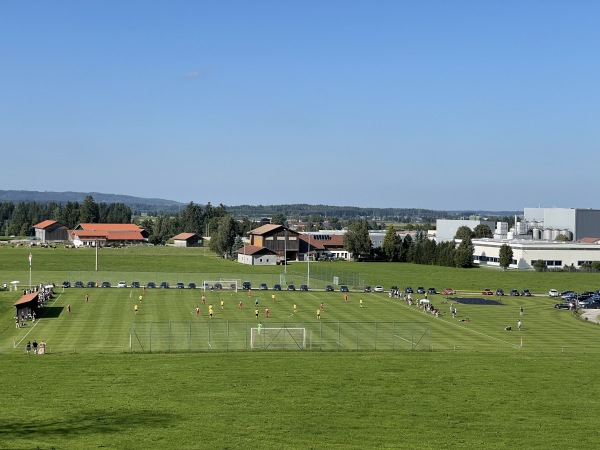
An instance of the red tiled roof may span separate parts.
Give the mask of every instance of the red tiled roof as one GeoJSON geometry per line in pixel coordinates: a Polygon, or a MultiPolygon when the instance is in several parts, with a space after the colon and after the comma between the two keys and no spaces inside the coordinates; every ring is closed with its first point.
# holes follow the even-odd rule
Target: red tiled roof
{"type": "Polygon", "coordinates": [[[107,223],[80,223],[76,228],[77,230],[84,229],[82,230],[103,231],[140,231],[139,227],[135,224],[127,223],[123,224],[107,223]]]}
{"type": "Polygon", "coordinates": [[[17,306],[23,304],[29,303],[30,302],[38,297],[38,292],[33,292],[35,293],[26,294],[21,297],[18,301],[13,304],[13,306],[17,306]]]}
{"type": "Polygon", "coordinates": [[[579,240],[579,242],[586,243],[595,243],[599,241],[600,241],[600,238],[588,237],[584,237],[579,240]]]}
{"type": "MultiPolygon", "coordinates": [[[[99,224],[112,226],[115,229],[104,228],[106,229],[91,228],[93,227],[81,229],[71,230],[69,232],[72,240],[76,238],[83,241],[93,241],[97,240],[116,241],[143,241],[144,239],[139,229],[135,224],[122,224],[127,226],[119,229],[119,224],[99,224]]],[[[88,224],[91,225],[99,225],[97,224],[88,224]]]]}
{"type": "Polygon", "coordinates": [[[43,229],[51,226],[57,223],[57,221],[53,220],[46,220],[34,225],[34,228],[39,229],[43,229]]]}

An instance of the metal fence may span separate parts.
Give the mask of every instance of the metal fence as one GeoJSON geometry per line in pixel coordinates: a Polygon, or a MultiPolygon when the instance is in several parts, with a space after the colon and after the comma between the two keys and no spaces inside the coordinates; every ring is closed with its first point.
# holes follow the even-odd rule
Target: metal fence
{"type": "Polygon", "coordinates": [[[310,279],[307,272],[302,272],[290,270],[285,273],[200,273],[139,272],[103,271],[69,271],[65,277],[55,282],[61,283],[66,280],[70,281],[72,285],[77,281],[81,281],[85,287],[90,280],[98,285],[106,281],[115,287],[119,281],[125,281],[129,286],[132,281],[137,281],[143,286],[152,281],[158,285],[163,282],[168,282],[172,287],[181,282],[187,287],[190,282],[196,283],[199,288],[205,280],[231,280],[250,281],[253,288],[258,288],[261,283],[267,283],[269,290],[276,284],[282,284],[284,290],[288,284],[295,284],[297,289],[303,284],[309,285],[310,289],[325,289],[325,285],[346,285],[353,290],[362,289],[366,281],[358,273],[327,267],[325,262],[320,268],[317,263],[310,266],[310,279]]]}
{"type": "Polygon", "coordinates": [[[229,321],[195,322],[168,321],[170,322],[132,322],[130,328],[129,352],[169,352],[236,351],[295,350],[304,349],[308,351],[429,351],[431,347],[431,324],[426,322],[331,322],[327,321],[305,322],[268,322],[268,329],[304,329],[306,338],[305,345],[299,346],[297,341],[291,338],[284,339],[291,334],[281,333],[283,338],[274,345],[251,346],[252,330],[257,328],[260,322],[235,322],[229,321]]]}

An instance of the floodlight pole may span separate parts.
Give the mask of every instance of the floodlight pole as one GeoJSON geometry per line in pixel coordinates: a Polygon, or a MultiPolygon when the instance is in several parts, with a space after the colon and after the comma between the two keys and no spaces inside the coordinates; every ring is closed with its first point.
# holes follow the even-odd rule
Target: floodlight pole
{"type": "Polygon", "coordinates": [[[307,255],[308,259],[307,268],[307,287],[310,288],[310,235],[311,237],[310,232],[309,230],[308,239],[308,246],[307,255]]]}
{"type": "Polygon", "coordinates": [[[287,272],[287,228],[285,228],[284,248],[284,274],[288,273],[287,272]]]}
{"type": "Polygon", "coordinates": [[[98,239],[96,239],[95,244],[96,249],[95,256],[95,270],[97,273],[98,269],[98,239]]]}

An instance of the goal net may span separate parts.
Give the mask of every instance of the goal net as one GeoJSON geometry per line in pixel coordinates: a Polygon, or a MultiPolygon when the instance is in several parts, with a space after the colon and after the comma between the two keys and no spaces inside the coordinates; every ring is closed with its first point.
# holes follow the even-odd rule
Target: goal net
{"type": "Polygon", "coordinates": [[[239,287],[241,286],[241,280],[226,280],[220,279],[222,280],[205,280],[202,284],[202,288],[204,291],[213,289],[217,289],[230,290],[237,292],[239,287]]]}
{"type": "Polygon", "coordinates": [[[251,339],[250,343],[251,349],[276,350],[306,350],[306,328],[285,328],[287,327],[277,328],[262,327],[260,328],[251,328],[251,339]]]}

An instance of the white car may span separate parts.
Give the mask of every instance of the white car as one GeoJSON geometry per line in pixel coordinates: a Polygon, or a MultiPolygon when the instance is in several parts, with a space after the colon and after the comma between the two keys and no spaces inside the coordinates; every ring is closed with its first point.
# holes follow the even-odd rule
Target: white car
{"type": "Polygon", "coordinates": [[[549,294],[550,297],[559,297],[559,292],[555,289],[550,289],[549,294]]]}
{"type": "Polygon", "coordinates": [[[126,288],[127,286],[126,282],[124,281],[120,281],[117,286],[119,288],[126,288]]]}
{"type": "Polygon", "coordinates": [[[384,290],[382,286],[378,285],[374,287],[374,292],[383,292],[384,290]]]}

